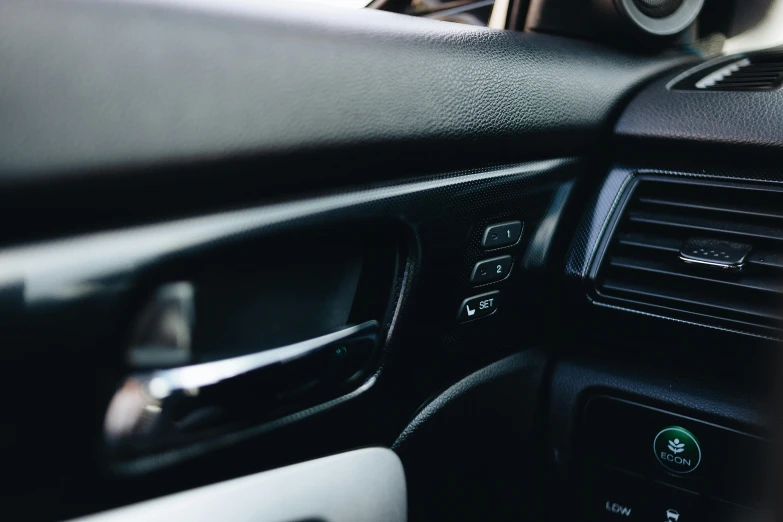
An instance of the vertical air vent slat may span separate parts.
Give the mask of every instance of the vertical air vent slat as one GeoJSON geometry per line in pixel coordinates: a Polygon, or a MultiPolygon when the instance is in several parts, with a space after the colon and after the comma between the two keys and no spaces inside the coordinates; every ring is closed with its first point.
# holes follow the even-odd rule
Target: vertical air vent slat
{"type": "Polygon", "coordinates": [[[770,329],[778,329],[783,312],[783,210],[783,189],[776,186],[677,179],[645,175],[636,180],[596,273],[598,299],[615,300],[626,307],[633,302],[644,310],[711,324],[723,324],[736,329],[740,324],[747,330],[768,335],[770,329]],[[732,252],[741,252],[740,258],[732,258],[732,252]]]}

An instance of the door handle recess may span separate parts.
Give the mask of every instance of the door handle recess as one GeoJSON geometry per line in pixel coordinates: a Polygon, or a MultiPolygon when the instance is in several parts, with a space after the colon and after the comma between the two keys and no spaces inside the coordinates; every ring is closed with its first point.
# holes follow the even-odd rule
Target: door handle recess
{"type": "Polygon", "coordinates": [[[140,372],[129,376],[113,396],[105,417],[104,433],[107,446],[118,453],[136,455],[153,450],[174,447],[274,419],[333,398],[337,394],[344,392],[363,377],[377,345],[379,328],[377,321],[369,321],[334,333],[286,346],[223,360],[173,368],[140,372]]]}

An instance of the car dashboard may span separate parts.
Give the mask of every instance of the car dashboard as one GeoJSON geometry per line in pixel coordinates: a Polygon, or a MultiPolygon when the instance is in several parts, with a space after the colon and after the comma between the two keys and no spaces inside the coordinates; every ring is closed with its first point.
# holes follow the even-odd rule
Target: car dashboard
{"type": "Polygon", "coordinates": [[[7,401],[0,436],[6,470],[2,493],[9,509],[34,520],[214,520],[221,517],[266,521],[591,520],[722,521],[767,519],[774,503],[774,413],[783,255],[782,176],[776,166],[783,151],[783,54],[776,50],[710,57],[690,51],[642,53],[543,30],[561,23],[548,8],[527,17],[528,32],[497,31],[390,13],[240,2],[219,6],[209,2],[9,2],[0,7],[0,211],[7,224],[0,248],[0,341],[7,401]]]}

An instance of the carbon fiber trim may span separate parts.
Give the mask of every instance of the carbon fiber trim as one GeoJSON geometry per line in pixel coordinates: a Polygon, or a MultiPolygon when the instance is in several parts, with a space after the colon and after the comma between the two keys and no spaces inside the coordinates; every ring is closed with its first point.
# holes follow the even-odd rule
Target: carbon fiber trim
{"type": "Polygon", "coordinates": [[[599,243],[604,234],[611,215],[619,201],[625,187],[635,173],[630,169],[617,168],[611,171],[599,192],[587,209],[576,231],[567,257],[565,271],[568,278],[585,279],[599,243]]]}

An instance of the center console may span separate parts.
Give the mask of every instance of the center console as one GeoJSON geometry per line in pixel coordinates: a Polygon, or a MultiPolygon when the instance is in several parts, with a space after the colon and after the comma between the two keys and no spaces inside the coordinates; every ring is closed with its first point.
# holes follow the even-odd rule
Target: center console
{"type": "Polygon", "coordinates": [[[667,360],[655,361],[647,346],[640,345],[637,352],[609,359],[608,353],[585,355],[586,346],[568,347],[554,365],[549,393],[548,466],[552,473],[544,510],[548,520],[580,520],[604,522],[627,522],[759,521],[770,520],[769,459],[772,454],[767,426],[764,385],[761,378],[753,379],[716,377],[714,359],[702,375],[689,371],[694,360],[683,354],[682,369],[666,366],[667,360]]]}
{"type": "Polygon", "coordinates": [[[662,409],[610,396],[598,395],[587,400],[579,440],[580,474],[585,510],[588,520],[610,521],[638,521],[687,522],[698,520],[763,520],[765,503],[762,471],[765,457],[769,454],[767,442],[761,437],[662,409]]]}

